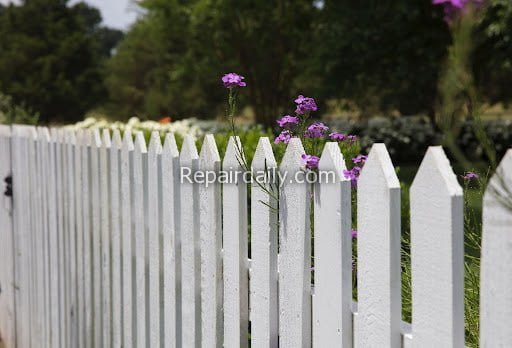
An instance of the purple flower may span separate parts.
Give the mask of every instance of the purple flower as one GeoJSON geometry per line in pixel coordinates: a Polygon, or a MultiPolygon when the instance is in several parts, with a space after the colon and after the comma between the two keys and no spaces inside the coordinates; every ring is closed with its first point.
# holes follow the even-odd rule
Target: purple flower
{"type": "Polygon", "coordinates": [[[478,175],[476,173],[472,172],[466,172],[464,176],[463,177],[464,180],[467,181],[471,181],[473,179],[478,179],[478,175]]]}
{"type": "Polygon", "coordinates": [[[282,119],[277,120],[278,125],[281,127],[285,127],[288,125],[295,125],[299,123],[299,118],[295,116],[286,115],[281,118],[282,119]]]}
{"type": "Polygon", "coordinates": [[[343,173],[345,177],[346,178],[351,180],[352,187],[355,188],[357,187],[357,182],[361,171],[361,167],[356,166],[349,170],[344,170],[343,173]]]}
{"type": "Polygon", "coordinates": [[[275,138],[274,142],[275,144],[282,143],[288,144],[288,143],[292,136],[291,132],[288,130],[284,130],[275,138]]]}
{"type": "Polygon", "coordinates": [[[315,111],[318,109],[316,103],[314,99],[309,97],[304,97],[303,95],[299,95],[295,101],[297,105],[296,110],[295,109],[296,114],[301,115],[305,114],[306,112],[315,111]]]}
{"type": "Polygon", "coordinates": [[[358,232],[356,229],[351,229],[351,234],[352,238],[357,238],[358,232]]]}
{"type": "Polygon", "coordinates": [[[449,23],[453,20],[455,16],[463,11],[467,5],[471,3],[476,6],[480,6],[486,0],[432,0],[432,4],[437,5],[444,5],[445,21],[449,23]]]}
{"type": "Polygon", "coordinates": [[[353,143],[357,141],[358,139],[358,137],[354,135],[349,135],[346,137],[346,141],[347,140],[351,143],[353,143]]]}
{"type": "Polygon", "coordinates": [[[312,155],[303,154],[301,157],[306,166],[306,168],[310,169],[314,169],[318,167],[319,159],[319,157],[312,155]]]}
{"type": "Polygon", "coordinates": [[[227,73],[229,74],[225,74],[222,78],[222,81],[224,85],[224,87],[228,88],[239,87],[245,87],[246,85],[245,81],[243,83],[244,77],[235,73],[227,73]]]}
{"type": "Polygon", "coordinates": [[[304,135],[308,138],[318,138],[323,137],[328,130],[328,127],[324,124],[320,122],[316,122],[316,123],[311,124],[307,129],[304,135]]]}
{"type": "Polygon", "coordinates": [[[346,135],[341,133],[335,132],[329,134],[330,139],[334,141],[344,141],[346,139],[346,135]]]}
{"type": "Polygon", "coordinates": [[[358,164],[362,165],[366,162],[367,158],[367,156],[365,155],[361,155],[361,154],[353,158],[352,159],[352,160],[354,164],[358,164]]]}

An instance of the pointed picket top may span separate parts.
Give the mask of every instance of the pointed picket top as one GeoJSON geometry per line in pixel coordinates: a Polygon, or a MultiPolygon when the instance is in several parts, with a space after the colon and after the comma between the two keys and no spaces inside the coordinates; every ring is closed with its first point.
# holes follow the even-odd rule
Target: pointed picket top
{"type": "Polygon", "coordinates": [[[360,186],[364,183],[373,181],[377,177],[382,177],[389,188],[399,188],[400,184],[390,157],[385,144],[381,143],[377,143],[372,146],[360,175],[359,180],[360,186]]]}
{"type": "Polygon", "coordinates": [[[101,137],[100,129],[96,128],[95,128],[92,130],[91,145],[92,146],[96,148],[100,148],[102,144],[101,137]]]}
{"type": "Polygon", "coordinates": [[[270,141],[268,137],[260,137],[256,150],[254,154],[253,159],[251,166],[254,170],[264,170],[277,167],[277,163],[275,159],[270,141]]]}
{"type": "Polygon", "coordinates": [[[101,139],[103,147],[108,148],[110,148],[112,143],[111,140],[110,131],[107,129],[103,129],[101,136],[101,139]]]}
{"type": "Polygon", "coordinates": [[[58,142],[59,138],[59,133],[57,128],[52,128],[54,127],[50,128],[50,138],[52,142],[58,142]]]}
{"type": "Polygon", "coordinates": [[[130,130],[125,130],[123,136],[122,144],[122,148],[127,151],[131,151],[134,150],[133,136],[130,130]]]}
{"type": "Polygon", "coordinates": [[[214,137],[211,133],[205,136],[201,150],[199,158],[200,158],[200,163],[199,165],[205,169],[212,169],[215,164],[221,161],[218,149],[214,137]]]}
{"type": "Polygon", "coordinates": [[[151,134],[150,138],[148,151],[151,153],[153,153],[160,154],[162,151],[162,146],[159,132],[157,131],[153,131],[151,134]]]}
{"type": "Polygon", "coordinates": [[[120,149],[122,146],[122,140],[120,132],[118,129],[114,129],[112,135],[111,143],[112,147],[116,149],[120,149]]]}
{"type": "Polygon", "coordinates": [[[482,227],[481,275],[480,304],[480,347],[512,347],[512,333],[510,329],[510,323],[512,319],[512,294],[510,290],[512,286],[512,165],[512,149],[509,149],[503,158],[496,171],[490,180],[484,195],[482,218],[483,222],[482,227]]]}
{"type": "Polygon", "coordinates": [[[512,149],[509,149],[504,156],[496,170],[496,173],[492,176],[486,189],[484,195],[484,201],[490,201],[499,200],[503,197],[511,197],[512,185],[512,149]]]}
{"type": "Polygon", "coordinates": [[[238,136],[236,137],[230,136],[227,147],[226,146],[226,151],[223,162],[223,167],[226,169],[237,169],[241,168],[241,164],[244,158],[245,158],[243,149],[242,145],[238,136]]]}
{"type": "Polygon", "coordinates": [[[170,154],[171,157],[179,157],[179,152],[174,134],[175,133],[167,133],[165,137],[162,152],[165,153],[170,154]]]}
{"type": "Polygon", "coordinates": [[[194,139],[191,135],[186,135],[184,138],[181,150],[180,159],[183,165],[189,163],[193,160],[197,160],[199,158],[197,150],[194,139]]]}
{"type": "Polygon", "coordinates": [[[322,171],[333,171],[339,180],[344,181],[350,180],[344,177],[343,172],[346,168],[344,158],[340,150],[338,143],[334,142],[327,142],[324,147],[323,151],[321,155],[318,167],[322,171]]]}
{"type": "Polygon", "coordinates": [[[147,152],[147,148],[146,143],[143,132],[141,131],[137,131],[135,135],[134,148],[135,151],[141,153],[145,153],[147,152]]]}
{"type": "Polygon", "coordinates": [[[305,169],[305,164],[301,156],[306,153],[300,139],[298,138],[292,138],[289,142],[284,155],[280,166],[280,170],[284,172],[285,171],[293,171],[305,169]]]}
{"type": "Polygon", "coordinates": [[[450,196],[462,196],[462,189],[457,180],[456,176],[444,151],[441,146],[430,146],[420,166],[411,186],[411,191],[415,191],[417,187],[426,185],[433,188],[440,187],[436,185],[443,185],[450,196]]]}
{"type": "Polygon", "coordinates": [[[77,144],[77,136],[75,130],[70,128],[71,129],[67,129],[67,143],[73,145],[77,144]]]}
{"type": "Polygon", "coordinates": [[[49,131],[47,127],[39,127],[37,128],[38,134],[38,138],[47,142],[51,141],[50,140],[50,135],[49,131]]]}

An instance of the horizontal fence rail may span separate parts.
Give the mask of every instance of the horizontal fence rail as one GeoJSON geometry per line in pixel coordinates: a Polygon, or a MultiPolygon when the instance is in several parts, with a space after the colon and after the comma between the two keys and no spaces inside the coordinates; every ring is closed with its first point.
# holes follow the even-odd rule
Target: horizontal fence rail
{"type": "MultiPolygon", "coordinates": [[[[412,324],[401,321],[401,187],[385,145],[375,143],[362,172],[357,188],[357,270],[353,269],[351,233],[353,192],[350,181],[343,176],[345,161],[336,142],[325,144],[318,170],[334,172],[331,181],[311,184],[298,179],[305,169],[301,156],[305,152],[299,139],[291,139],[280,165],[276,161],[268,138],[260,138],[252,163],[247,165],[239,138],[230,137],[223,159],[212,135],[206,136],[199,152],[192,137],[186,136],[180,152],[173,134],[152,133],[148,145],[142,133],[93,130],[54,129],[0,125],[0,176],[3,186],[0,201],[0,335],[7,348],[16,347],[359,347],[464,347],[464,260],[463,191],[441,146],[428,149],[410,190],[412,289],[412,324]],[[191,178],[197,173],[229,173],[230,182],[198,183],[183,177],[188,170],[191,178]],[[251,184],[244,181],[244,168],[253,168],[251,184]],[[352,276],[357,275],[357,303],[353,298],[352,276]],[[257,172],[265,173],[264,180],[255,180],[257,172]]],[[[509,150],[488,186],[484,199],[481,283],[481,345],[485,347],[512,346],[512,150],[509,150]]]]}

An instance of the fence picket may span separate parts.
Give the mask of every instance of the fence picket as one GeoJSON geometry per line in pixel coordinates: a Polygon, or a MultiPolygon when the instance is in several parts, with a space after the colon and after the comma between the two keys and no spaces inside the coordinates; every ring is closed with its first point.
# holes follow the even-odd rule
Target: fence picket
{"type": "Polygon", "coordinates": [[[84,205],[83,176],[84,167],[83,163],[85,135],[82,129],[76,131],[76,146],[74,150],[74,159],[75,171],[74,175],[75,193],[76,200],[75,203],[76,229],[76,264],[77,280],[76,287],[77,305],[76,309],[77,329],[77,347],[81,348],[85,347],[85,300],[84,277],[84,223],[82,218],[84,213],[83,209],[84,205]]]}
{"type": "Polygon", "coordinates": [[[147,165],[147,152],[146,143],[142,132],[135,133],[135,140],[133,158],[133,203],[132,203],[134,222],[134,247],[133,251],[135,256],[135,316],[136,320],[135,324],[136,332],[135,342],[137,347],[145,347],[147,343],[146,324],[146,274],[145,270],[146,264],[146,230],[147,204],[147,198],[145,195],[145,189],[147,177],[146,173],[147,165]]]}
{"type": "Polygon", "coordinates": [[[248,343],[248,255],[247,196],[247,185],[244,181],[242,163],[244,156],[241,143],[238,137],[230,137],[223,162],[223,171],[227,172],[230,178],[229,182],[223,184],[223,209],[224,213],[223,226],[223,252],[224,302],[224,347],[247,347],[248,343]]]}
{"type": "Polygon", "coordinates": [[[92,148],[92,130],[86,130],[83,135],[82,158],[82,194],[83,200],[82,207],[83,229],[83,275],[84,297],[84,347],[90,347],[94,345],[93,326],[93,297],[92,293],[93,289],[92,266],[92,236],[91,215],[92,211],[91,186],[91,171],[92,163],[91,158],[92,148]]]}
{"type": "Polygon", "coordinates": [[[410,189],[411,223],[412,303],[412,341],[415,346],[441,346],[464,347],[464,273],[463,207],[462,190],[444,152],[441,147],[429,147],[410,189]]]}
{"type": "Polygon", "coordinates": [[[161,158],[162,147],[159,132],[154,130],[151,135],[147,157],[147,211],[148,209],[147,224],[148,228],[146,249],[148,258],[148,279],[149,283],[148,296],[148,310],[149,316],[148,320],[149,328],[149,343],[151,347],[160,347],[160,247],[159,239],[160,235],[160,219],[159,208],[160,210],[159,194],[161,187],[160,183],[161,178],[159,169],[161,158]]]}
{"type": "MultiPolygon", "coordinates": [[[[181,217],[180,221],[181,233],[182,298],[182,343],[183,347],[196,347],[200,346],[201,338],[201,319],[200,315],[201,311],[200,286],[200,244],[198,210],[199,206],[198,201],[198,185],[183,179],[181,186],[181,217]]],[[[182,175],[188,171],[192,174],[198,169],[198,155],[194,140],[189,134],[184,138],[180,156],[180,166],[182,175]]]]}
{"type": "Polygon", "coordinates": [[[162,197],[162,248],[161,248],[163,264],[163,288],[162,292],[163,300],[163,346],[172,348],[181,346],[181,265],[181,246],[179,222],[180,220],[180,193],[179,170],[179,154],[174,135],[169,133],[166,136],[162,151],[162,163],[161,167],[162,187],[161,193],[162,197]]]}
{"type": "Polygon", "coordinates": [[[280,346],[289,347],[306,347],[311,345],[311,279],[310,240],[311,236],[310,219],[310,191],[309,184],[300,181],[304,178],[299,178],[300,174],[305,168],[301,157],[304,153],[304,149],[299,139],[291,138],[283,158],[280,168],[281,175],[286,177],[281,187],[279,213],[280,224],[279,285],[279,309],[280,313],[279,320],[280,346]]]}
{"type": "Polygon", "coordinates": [[[278,296],[277,289],[278,275],[277,268],[278,226],[277,201],[278,197],[276,172],[277,165],[269,139],[265,137],[259,139],[252,163],[252,168],[254,177],[251,187],[251,262],[250,285],[250,310],[251,332],[251,347],[278,347],[278,296]]]}
{"type": "Polygon", "coordinates": [[[120,186],[120,154],[122,146],[122,140],[119,130],[114,130],[112,136],[112,141],[109,154],[110,158],[110,170],[109,174],[110,186],[110,213],[111,249],[111,273],[112,325],[112,347],[119,348],[122,346],[121,326],[122,322],[122,285],[121,278],[122,274],[121,263],[121,216],[120,209],[121,205],[120,186]]]}
{"type": "Polygon", "coordinates": [[[12,179],[11,144],[13,140],[11,136],[11,127],[6,125],[0,125],[0,178],[2,187],[0,199],[0,254],[3,258],[0,262],[0,287],[2,291],[0,298],[0,330],[4,342],[7,347],[15,347],[15,324],[14,273],[14,252],[12,202],[12,198],[5,194],[7,187],[6,180],[10,175],[12,179]]]}
{"type": "Polygon", "coordinates": [[[512,150],[509,149],[502,160],[496,172],[490,180],[484,195],[481,268],[480,317],[480,346],[485,347],[512,347],[512,333],[509,326],[512,321],[512,236],[511,232],[512,220],[512,150]]]}
{"type": "Polygon", "coordinates": [[[133,166],[133,155],[134,147],[132,135],[130,131],[126,130],[123,135],[123,142],[121,152],[121,218],[122,280],[122,307],[123,311],[122,320],[122,346],[128,348],[134,345],[133,339],[134,317],[132,308],[135,304],[133,294],[134,284],[132,268],[133,267],[132,258],[132,225],[133,219],[131,205],[133,195],[132,190],[133,166]]]}
{"type": "Polygon", "coordinates": [[[352,347],[352,314],[351,310],[352,298],[352,258],[351,235],[351,186],[350,181],[343,177],[343,172],[346,168],[343,157],[337,143],[330,142],[325,145],[319,164],[319,172],[328,175],[315,185],[314,206],[314,228],[315,232],[314,241],[314,277],[315,283],[313,301],[313,346],[318,347],[332,346],[343,347],[352,347]]]}
{"type": "MultiPolygon", "coordinates": [[[[218,347],[223,345],[222,300],[223,296],[222,277],[222,234],[221,205],[221,188],[219,182],[199,185],[199,209],[201,256],[201,289],[202,347],[218,347]]],[[[220,170],[220,156],[213,135],[209,134],[205,136],[199,159],[199,170],[204,173],[210,172],[218,174],[220,170]]]]}
{"type": "Polygon", "coordinates": [[[358,277],[358,312],[355,323],[355,347],[375,346],[386,347],[400,347],[401,303],[400,253],[401,234],[400,221],[400,185],[390,158],[384,144],[374,144],[370,152],[359,179],[357,195],[358,207],[358,241],[357,245],[358,251],[357,269],[358,277]]]}
{"type": "Polygon", "coordinates": [[[101,261],[100,265],[101,271],[101,290],[100,294],[102,319],[102,336],[101,338],[103,347],[109,347],[112,345],[111,326],[111,293],[110,274],[111,270],[110,265],[110,253],[111,249],[110,240],[110,197],[109,193],[110,187],[109,173],[110,171],[110,161],[111,139],[109,129],[104,129],[101,135],[101,147],[99,150],[99,181],[100,195],[99,199],[100,217],[100,225],[101,261]]]}

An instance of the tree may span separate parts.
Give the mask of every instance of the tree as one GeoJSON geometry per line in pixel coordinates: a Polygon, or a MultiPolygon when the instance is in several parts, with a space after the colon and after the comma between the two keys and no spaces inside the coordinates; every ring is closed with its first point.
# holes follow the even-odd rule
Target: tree
{"type": "Polygon", "coordinates": [[[24,105],[41,114],[41,122],[58,121],[71,122],[82,118],[84,112],[104,101],[105,89],[103,82],[103,64],[108,57],[113,46],[120,37],[120,32],[100,27],[101,17],[98,10],[83,3],[68,7],[68,0],[25,0],[18,6],[8,5],[0,13],[0,91],[12,97],[15,103],[24,105]]]}

